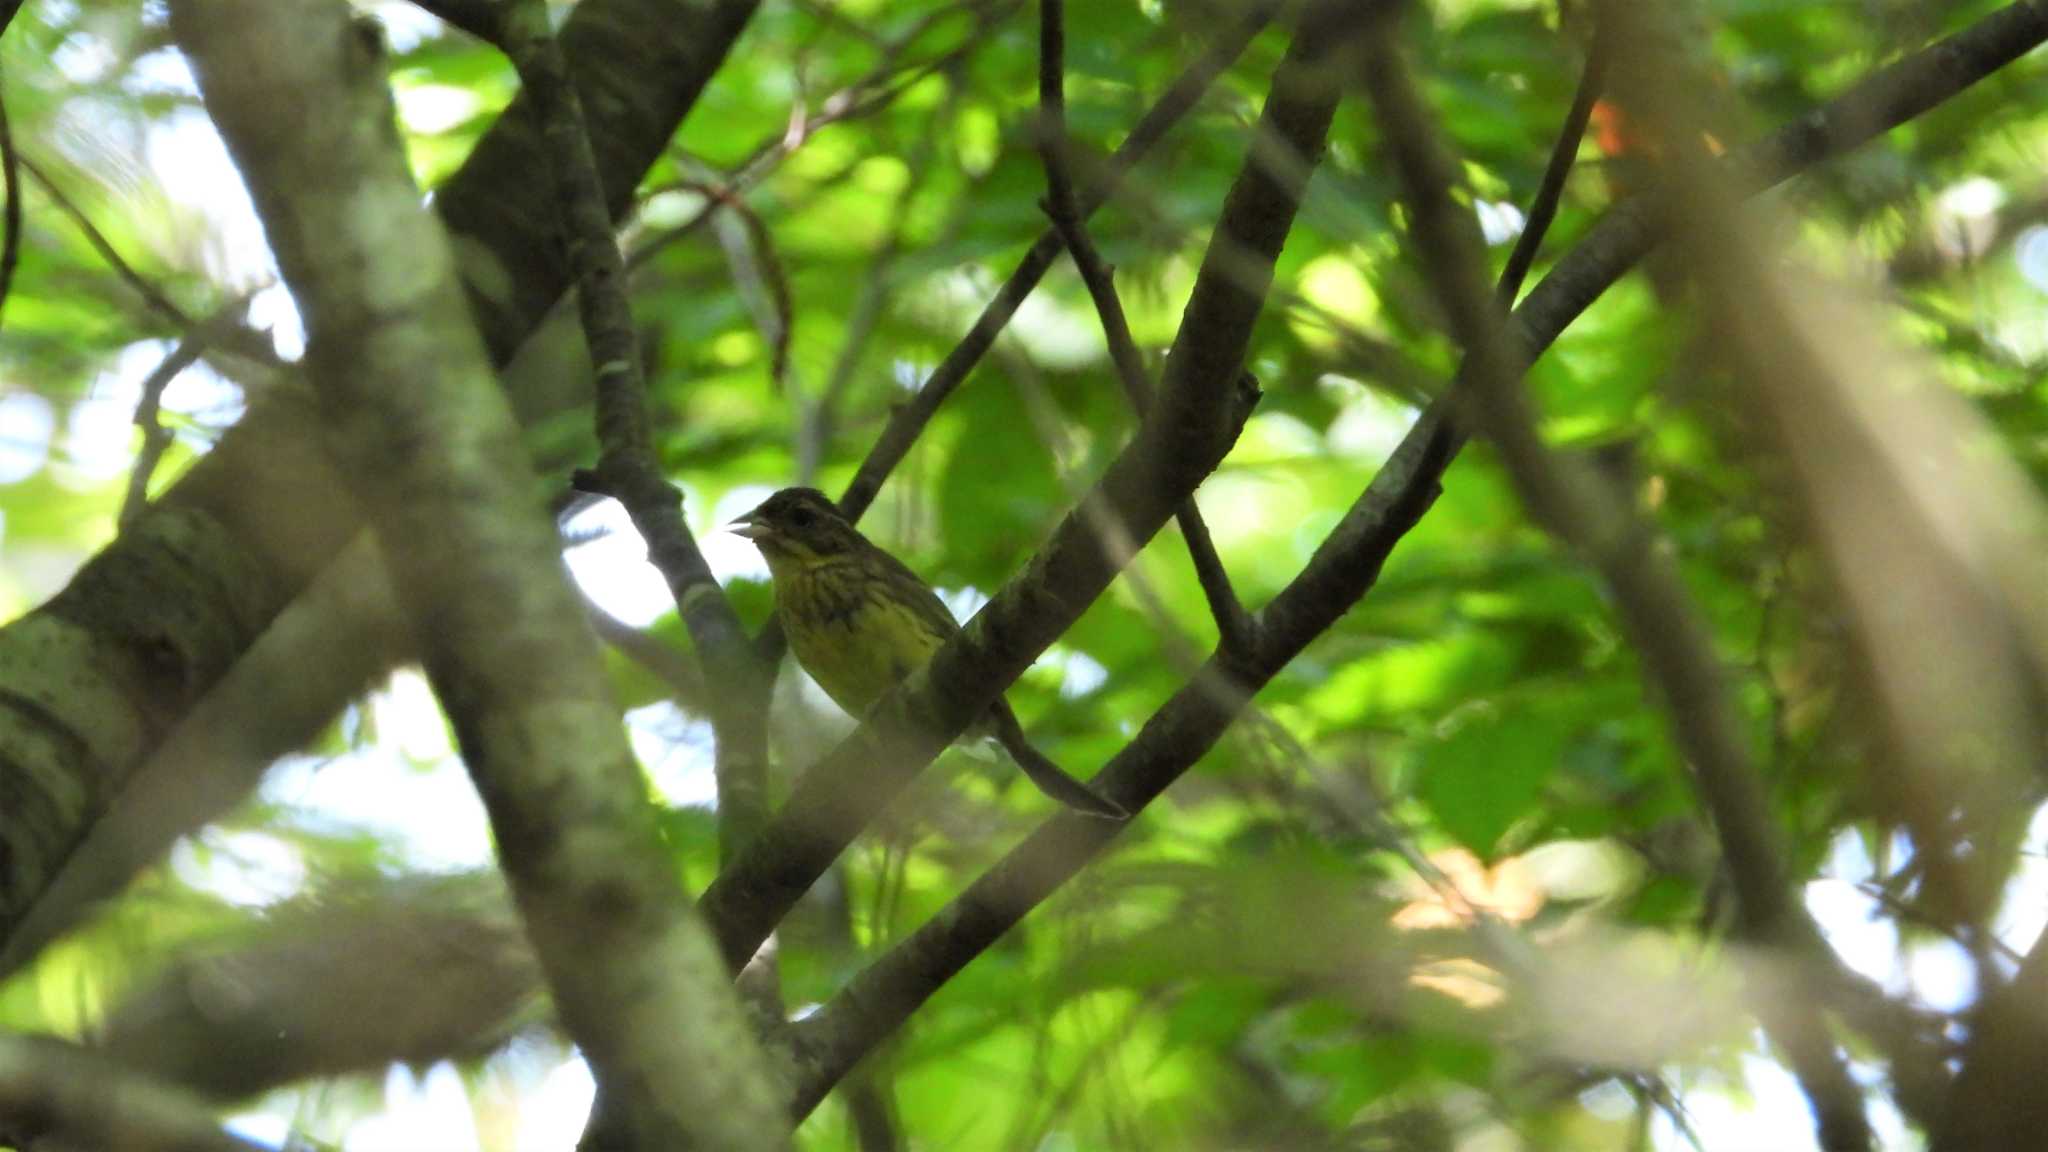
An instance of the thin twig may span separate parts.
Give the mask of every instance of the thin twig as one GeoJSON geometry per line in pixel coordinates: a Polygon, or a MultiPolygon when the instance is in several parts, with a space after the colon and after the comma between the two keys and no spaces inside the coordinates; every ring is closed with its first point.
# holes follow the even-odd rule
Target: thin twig
{"type": "Polygon", "coordinates": [[[931,12],[891,39],[880,60],[866,76],[824,100],[815,111],[801,104],[793,108],[789,126],[780,138],[760,145],[738,168],[735,175],[751,178],[759,166],[770,165],[817,134],[824,127],[870,116],[887,107],[928,78],[956,65],[961,59],[978,48],[988,25],[1019,5],[1022,0],[971,0],[931,12]],[[902,52],[945,18],[966,12],[976,17],[968,35],[948,50],[921,62],[899,69],[897,61],[902,52]]]}
{"type": "MultiPolygon", "coordinates": [[[[818,37],[822,39],[822,30],[826,27],[835,28],[872,47],[886,50],[889,43],[884,37],[846,14],[828,0],[793,0],[793,6],[819,22],[821,28],[818,37]]],[[[805,48],[812,46],[807,40],[805,48]]]]}
{"type": "MultiPolygon", "coordinates": [[[[1049,189],[1045,209],[1087,288],[1101,322],[1114,367],[1133,410],[1142,418],[1151,406],[1152,386],[1113,282],[1113,272],[1101,258],[1087,230],[1069,166],[1064,94],[1064,33],[1062,0],[1040,0],[1041,17],[1040,88],[1040,146],[1049,189]]],[[[1243,606],[1192,496],[1174,512],[1224,648],[1242,653],[1255,641],[1256,622],[1243,606]]]]}
{"type": "Polygon", "coordinates": [[[1706,1152],[1706,1147],[1698,1133],[1680,1097],[1661,1076],[1650,1075],[1641,1078],[1637,1083],[1639,1098],[1653,1106],[1664,1114],[1681,1137],[1697,1152],[1706,1152]]]}
{"type": "Polygon", "coordinates": [[[1560,205],[1562,195],[1594,107],[1600,97],[1605,81],[1608,36],[1604,34],[1596,13],[1596,24],[1572,102],[1557,136],[1538,187],[1525,218],[1524,226],[1496,283],[1496,299],[1503,310],[1511,310],[1560,205]]]}
{"type": "Polygon", "coordinates": [[[143,432],[143,445],[132,467],[117,523],[126,528],[145,510],[153,474],[176,437],[161,421],[161,399],[171,382],[203,357],[209,348],[229,332],[241,328],[241,318],[251,298],[247,292],[219,310],[200,325],[188,331],[168,355],[141,383],[141,396],[132,422],[143,432]]]}
{"type": "Polygon", "coordinates": [[[665,686],[670,700],[682,708],[694,710],[703,706],[708,694],[701,669],[681,651],[647,630],[621,620],[602,607],[586,599],[586,615],[599,639],[653,676],[665,686]]]}
{"type": "Polygon", "coordinates": [[[840,408],[855,377],[886,300],[889,278],[903,249],[914,202],[921,191],[961,92],[957,65],[947,72],[946,94],[928,129],[921,133],[905,164],[909,175],[894,201],[882,241],[872,258],[850,314],[845,335],[826,382],[815,402],[806,406],[798,423],[797,470],[799,483],[810,484],[833,436],[840,408]]]}
{"type": "Polygon", "coordinates": [[[1275,303],[1286,307],[1291,318],[1317,326],[1335,345],[1330,366],[1335,372],[1369,382],[1370,386],[1396,400],[1420,409],[1445,389],[1442,374],[1418,362],[1392,340],[1365,332],[1357,325],[1297,291],[1275,289],[1275,303]]]}
{"type": "Polygon", "coordinates": [[[743,197],[744,187],[737,177],[717,180],[689,178],[672,181],[650,187],[642,201],[665,192],[690,192],[703,196],[704,202],[692,216],[680,224],[662,231],[652,239],[634,247],[625,259],[628,272],[637,271],[667,247],[694,233],[712,221],[722,207],[744,212],[752,212],[743,197]]]}
{"type": "MultiPolygon", "coordinates": [[[[1128,563],[1123,578],[1141,615],[1147,618],[1166,660],[1181,674],[1190,675],[1199,668],[1204,654],[1194,639],[1182,629],[1143,562],[1144,558],[1122,526],[1106,520],[1096,522],[1105,547],[1128,563]]],[[[1087,497],[1089,486],[1087,477],[1069,465],[1070,446],[1064,436],[1057,407],[1028,353],[1012,335],[1007,334],[998,344],[996,354],[1007,374],[1017,382],[1038,439],[1052,459],[1058,481],[1068,499],[1078,505],[1087,497]]]]}
{"type": "MultiPolygon", "coordinates": [[[[200,321],[171,299],[167,293],[127,261],[86,212],[28,154],[19,155],[20,166],[43,191],[62,214],[70,218],[96,254],[144,303],[177,331],[188,334],[198,327],[212,325],[212,320],[200,321]]],[[[234,354],[272,368],[285,367],[267,335],[243,325],[217,329],[209,343],[230,349],[234,354]]]]}
{"type": "MultiPolygon", "coordinates": [[[[928,14],[888,42],[877,65],[860,79],[824,99],[815,109],[801,103],[791,109],[790,126],[761,143],[723,179],[724,199],[736,199],[771,174],[775,168],[827,126],[863,118],[881,112],[928,77],[954,65],[983,42],[987,24],[1019,0],[976,0],[928,14]],[[941,20],[962,11],[974,12],[978,19],[970,33],[957,44],[931,59],[908,67],[898,78],[897,57],[941,20]]],[[[635,246],[627,261],[629,269],[636,269],[701,226],[707,214],[703,212],[680,224],[657,232],[635,246]]]]}
{"type": "MultiPolygon", "coordinates": [[[[886,427],[838,501],[843,512],[856,520],[870,505],[891,471],[901,462],[939,407],[965,380],[1056,259],[1064,245],[1056,231],[1048,227],[1039,237],[963,338],[927,378],[914,398],[893,412],[886,427]]],[[[1239,23],[1223,35],[1179,77],[1143,117],[1080,196],[1082,217],[1089,215],[1105,201],[1122,176],[1200,101],[1216,78],[1233,63],[1271,18],[1272,4],[1255,4],[1239,23]]]]}
{"type": "Polygon", "coordinates": [[[707,209],[683,227],[693,227],[698,220],[708,219],[715,224],[721,220],[711,209],[724,209],[739,221],[743,244],[721,231],[718,237],[740,295],[770,351],[770,377],[778,394],[787,394],[796,311],[790,282],[770,229],[757,212],[734,190],[731,182],[684,180],[672,186],[700,192],[708,198],[707,209]]]}
{"type": "Polygon", "coordinates": [[[20,156],[20,164],[64,215],[72,220],[97,254],[150,308],[160,314],[179,331],[191,330],[196,321],[147,278],[140,274],[119,252],[83,209],[64,192],[39,165],[27,156],[20,156]]]}
{"type": "MultiPolygon", "coordinates": [[[[1959,947],[1972,952],[1987,948],[1997,953],[2001,959],[2016,967],[2025,960],[2025,954],[1988,932],[1976,933],[1963,926],[1951,922],[1892,891],[1884,885],[1868,881],[1853,884],[1856,890],[1884,908],[1896,919],[1902,922],[1916,924],[1945,936],[1959,947]]],[[[1978,966],[1980,977],[1985,970],[1985,965],[1978,966]]]]}
{"type": "MultiPolygon", "coordinates": [[[[0,310],[5,308],[19,260],[23,218],[19,172],[20,163],[4,98],[0,98],[0,175],[4,175],[5,212],[4,225],[4,244],[0,244],[0,310]]],[[[0,24],[0,32],[4,32],[4,24],[0,24]]]]}
{"type": "Polygon", "coordinates": [[[143,381],[133,423],[144,433],[142,446],[131,468],[128,484],[116,523],[127,528],[146,508],[150,483],[163,456],[175,439],[174,434],[162,423],[160,409],[163,392],[174,379],[199,359],[203,345],[189,336],[180,342],[166,358],[143,381]]]}
{"type": "Polygon", "coordinates": [[[600,465],[578,485],[618,499],[647,543],[649,560],[663,574],[705,667],[715,736],[723,852],[731,855],[766,820],[767,809],[766,717],[749,703],[769,677],[681,515],[681,495],[660,470],[647,412],[646,389],[621,258],[580,105],[558,46],[548,28],[545,5],[525,0],[501,23],[502,46],[522,78],[552,154],[570,265],[595,376],[600,465]]]}

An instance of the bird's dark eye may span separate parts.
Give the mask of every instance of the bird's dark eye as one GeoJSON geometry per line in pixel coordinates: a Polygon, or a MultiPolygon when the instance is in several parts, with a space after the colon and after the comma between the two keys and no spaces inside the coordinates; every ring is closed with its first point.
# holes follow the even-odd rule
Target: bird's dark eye
{"type": "Polygon", "coordinates": [[[809,527],[815,518],[811,509],[799,505],[790,512],[789,517],[791,524],[799,529],[809,527]]]}

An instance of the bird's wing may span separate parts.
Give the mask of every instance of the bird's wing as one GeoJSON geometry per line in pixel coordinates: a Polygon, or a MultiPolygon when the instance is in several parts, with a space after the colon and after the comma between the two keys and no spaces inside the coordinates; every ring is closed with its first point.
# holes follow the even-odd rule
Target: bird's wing
{"type": "Polygon", "coordinates": [[[950,637],[960,629],[957,621],[931,586],[907,566],[885,550],[875,547],[874,552],[881,573],[889,584],[893,599],[905,607],[941,641],[950,637]]]}

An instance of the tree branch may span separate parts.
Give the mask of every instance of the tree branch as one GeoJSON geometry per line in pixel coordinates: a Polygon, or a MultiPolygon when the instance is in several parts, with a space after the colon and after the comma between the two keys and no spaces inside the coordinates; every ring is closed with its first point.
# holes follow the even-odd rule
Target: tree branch
{"type": "MultiPolygon", "coordinates": [[[[957,346],[939,364],[910,401],[894,411],[882,433],[838,502],[843,512],[856,520],[870,505],[890,473],[901,462],[939,407],[965,380],[1057,258],[1064,245],[1055,230],[1048,228],[1039,237],[957,346]]],[[[1271,18],[1273,3],[1253,3],[1244,18],[1223,35],[1177,79],[1129,133],[1102,173],[1081,196],[1081,215],[1088,216],[1111,196],[1119,179],[1198,103],[1215,79],[1229,68],[1271,18]]]]}
{"type": "MultiPolygon", "coordinates": [[[[10,293],[20,254],[23,212],[21,200],[20,162],[4,100],[0,100],[0,182],[4,182],[5,207],[4,212],[4,242],[0,242],[0,308],[3,308],[10,293]]],[[[0,33],[4,33],[4,24],[0,24],[0,33]]]]}
{"type": "MultiPolygon", "coordinates": [[[[626,213],[641,177],[657,159],[757,7],[756,0],[587,0],[577,5],[557,35],[581,103],[590,120],[591,143],[602,180],[606,209],[614,221],[626,213]]],[[[556,234],[557,210],[551,185],[526,190],[533,172],[548,168],[548,147],[527,95],[520,95],[473,150],[456,177],[436,194],[436,207],[451,233],[467,242],[458,245],[474,311],[494,359],[503,364],[546,315],[573,279],[563,245],[536,241],[556,234]]]]}
{"type": "MultiPolygon", "coordinates": [[[[804,1116],[859,1059],[892,1033],[934,993],[1081,868],[1108,841],[1108,830],[1056,816],[918,930],[864,970],[818,1012],[796,1025],[798,1063],[795,1112],[804,1116]],[[1093,845],[1076,839],[1090,831],[1098,834],[1093,845]]],[[[1760,190],[1927,111],[2048,38],[2048,23],[2031,4],[2020,3],[1880,71],[1786,128],[1739,152],[1730,169],[1747,173],[1750,190],[1760,190]]],[[[1424,412],[1376,476],[1364,497],[1288,590],[1262,613],[1264,650],[1283,663],[1368,590],[1390,551],[1433,503],[1444,472],[1462,444],[1440,402],[1424,412]],[[1357,578],[1355,593],[1342,581],[1357,578]]],[[[1257,690],[1250,680],[1218,682],[1219,652],[1199,677],[1179,691],[1095,780],[1096,785],[1134,813],[1212,746],[1230,722],[1232,693],[1257,690]]],[[[1535,356],[1654,245],[1658,236],[1643,198],[1616,208],[1555,266],[1513,315],[1513,333],[1535,356]]],[[[1576,137],[1576,117],[1568,116],[1563,138],[1576,137]]],[[[1552,157],[1577,151],[1560,143],[1552,157]]],[[[1545,187],[1563,187],[1546,173],[1545,187]]]]}
{"type": "MultiPolygon", "coordinates": [[[[1727,175],[1697,143],[1709,128],[1691,95],[1705,90],[1639,9],[1618,6],[1611,15],[1628,52],[1617,56],[1618,85],[1632,115],[1673,146],[1659,156],[1669,216],[1686,221],[1678,240],[1718,357],[1729,363],[1729,393],[1757,444],[1745,447],[1781,485],[1793,535],[1804,539],[1835,590],[1830,632],[1852,652],[1854,690],[1874,705],[1872,781],[1882,807],[1897,803],[1913,836],[1916,901],[1971,939],[1988,999],[2000,981],[1988,948],[1987,922],[2020,837],[2010,800],[2039,762],[2038,670],[2047,635],[2037,609],[2042,515],[2021,469],[1972,447],[1993,434],[1966,402],[1932,380],[1932,367],[1878,334],[1886,319],[1850,290],[1805,272],[1764,233],[1771,216],[1742,211],[1727,175]]],[[[1941,1123],[1947,1045],[1903,1035],[1894,1022],[1912,1011],[1837,975],[1834,1003],[1886,1050],[1901,1105],[1932,1131],[1941,1123]]]]}
{"type": "Polygon", "coordinates": [[[0,972],[13,972],[164,854],[178,837],[219,817],[244,799],[271,761],[306,742],[308,730],[331,719],[339,704],[368,690],[377,671],[396,665],[410,647],[379,551],[365,532],[272,621],[253,645],[169,733],[68,857],[63,867],[0,945],[0,972]]]}
{"type": "MultiPolygon", "coordinates": [[[[1258,644],[1242,656],[1218,650],[1092,781],[1107,796],[1134,813],[1160,794],[1218,741],[1255,693],[1371,588],[1394,545],[1434,503],[1438,490],[1434,481],[1452,452],[1444,421],[1426,412],[1413,434],[1396,450],[1302,571],[1263,612],[1258,644]]],[[[1108,846],[1119,828],[1062,813],[1045,822],[951,903],[853,979],[820,1010],[797,1024],[793,1114],[802,1118],[868,1052],[888,1037],[937,990],[1108,846]]]]}
{"type": "Polygon", "coordinates": [[[161,459],[174,440],[173,433],[162,425],[160,408],[163,393],[184,371],[202,359],[211,347],[235,332],[243,331],[242,316],[250,302],[250,294],[246,293],[216,310],[211,317],[188,330],[175,347],[140,384],[141,397],[133,421],[143,433],[143,446],[131,468],[129,484],[116,522],[125,527],[135,521],[148,505],[148,486],[161,459]]]}
{"type": "Polygon", "coordinates": [[[227,1134],[201,1102],[153,1080],[128,1073],[84,1051],[55,1041],[31,1040],[0,1034],[0,1143],[27,1148],[44,1148],[44,1141],[69,1147],[124,1150],[128,1152],[257,1152],[262,1147],[227,1134]]]}
{"type": "MultiPolygon", "coordinates": [[[[1067,161],[1068,143],[1064,105],[1064,45],[1062,0],[1041,0],[1040,142],[1048,184],[1046,211],[1071,256],[1099,315],[1112,361],[1132,408],[1141,418],[1151,405],[1152,386],[1114,286],[1112,270],[1103,262],[1088,233],[1067,161]]],[[[1243,652],[1253,643],[1256,624],[1239,600],[1197,505],[1191,497],[1174,512],[1224,648],[1243,652]]]]}
{"type": "Polygon", "coordinates": [[[1500,308],[1511,311],[1560,205],[1565,186],[1606,78],[1608,35],[1604,33],[1595,10],[1596,25],[1571,105],[1554,143],[1542,177],[1525,218],[1523,228],[1496,283],[1495,297],[1500,308]]]}
{"type": "Polygon", "coordinates": [[[308,371],[388,557],[429,673],[491,818],[500,858],[561,1018],[637,1147],[786,1149],[789,1139],[765,1065],[702,928],[679,891],[605,681],[597,647],[560,563],[554,529],[532,500],[536,479],[466,309],[448,241],[419,203],[396,132],[379,43],[339,0],[177,0],[172,25],[196,68],[207,107],[245,175],[277,259],[308,319],[308,371]]]}
{"type": "MultiPolygon", "coordinates": [[[[263,644],[276,667],[302,669],[293,675],[239,678],[238,706],[213,712],[239,725],[225,737],[197,735],[181,747],[234,748],[238,758],[171,754],[166,742],[285,609],[359,535],[356,514],[328,463],[317,420],[294,389],[277,389],[48,603],[0,630],[0,715],[19,736],[0,746],[0,793],[18,799],[0,846],[0,972],[33,955],[16,937],[31,918],[45,941],[187,831],[240,797],[272,759],[302,745],[396,655],[380,646],[354,643],[345,622],[301,612],[289,644],[263,644]],[[132,788],[180,802],[130,811],[125,795],[132,788]],[[61,882],[69,895],[52,905],[44,898],[61,882]],[[100,834],[110,815],[119,835],[100,834]]],[[[560,34],[588,104],[609,207],[617,214],[753,11],[753,0],[584,0],[560,34]]],[[[567,282],[554,245],[540,241],[556,227],[549,186],[527,178],[543,166],[531,116],[517,100],[434,199],[437,212],[457,238],[472,299],[495,363],[505,364],[567,282]]],[[[525,419],[547,410],[553,394],[515,385],[511,397],[525,419]]]]}
{"type": "Polygon", "coordinates": [[[773,670],[756,657],[745,630],[712,573],[681,513],[681,495],[661,471],[647,410],[646,389],[623,265],[582,111],[544,5],[531,0],[512,0],[500,25],[501,47],[514,64],[552,154],[552,171],[567,238],[568,262],[596,380],[596,417],[601,453],[593,488],[620,501],[647,544],[649,559],[664,577],[703,664],[717,751],[715,765],[723,856],[728,858],[765,822],[768,810],[767,716],[754,702],[766,694],[773,670]]]}
{"type": "MultiPolygon", "coordinates": [[[[961,95],[961,73],[968,65],[967,57],[945,70],[945,93],[933,118],[933,128],[921,134],[904,162],[909,176],[896,193],[880,243],[871,260],[847,319],[846,330],[825,382],[814,400],[799,406],[796,451],[798,483],[810,485],[836,431],[840,407],[855,378],[887,297],[888,281],[903,250],[913,207],[931,170],[945,126],[951,123],[961,95]]],[[[977,41],[986,29],[977,24],[977,41]]]]}
{"type": "MultiPolygon", "coordinates": [[[[1048,228],[1036,241],[957,345],[944,358],[909,402],[894,409],[882,432],[838,501],[841,511],[856,521],[866,511],[892,470],[906,456],[945,400],[964,382],[1056,260],[1064,244],[1056,230],[1048,228]]],[[[1109,198],[1122,176],[1187,113],[1192,110],[1218,76],[1228,68],[1272,18],[1274,0],[1263,0],[1252,5],[1242,20],[1191,64],[1136,124],[1084,198],[1080,213],[1085,218],[1109,198]]],[[[778,620],[772,617],[757,640],[757,647],[770,662],[781,657],[783,638],[778,620]]]]}
{"type": "MultiPolygon", "coordinates": [[[[1459,169],[1399,50],[1396,21],[1389,19],[1376,34],[1364,75],[1381,132],[1402,180],[1422,261],[1467,359],[1461,378],[1468,392],[1456,410],[1493,443],[1531,516],[1598,570],[1665,703],[1671,727],[1719,838],[1746,936],[1805,955],[1820,937],[1793,897],[1766,788],[1751,759],[1709,636],[1667,555],[1628,503],[1591,467],[1547,447],[1541,439],[1535,411],[1518,385],[1527,363],[1500,316],[1483,277],[1485,245],[1476,220],[1452,199],[1459,169]]],[[[1816,1111],[1823,1148],[1868,1149],[1872,1138],[1858,1092],[1814,1005],[1796,997],[1759,996],[1758,1012],[1773,1040],[1783,1046],[1816,1111]]]]}
{"type": "Polygon", "coordinates": [[[494,46],[499,46],[503,31],[503,24],[508,10],[516,0],[413,0],[414,5],[448,25],[494,46]]]}
{"type": "Polygon", "coordinates": [[[884,111],[924,79],[957,66],[975,48],[983,32],[1005,7],[1014,6],[1019,0],[957,0],[954,4],[927,13],[877,44],[880,59],[867,74],[819,101],[815,107],[799,102],[792,107],[788,125],[759,144],[727,174],[716,190],[703,193],[715,201],[681,224],[655,231],[632,251],[626,262],[632,271],[700,226],[717,205],[736,208],[744,204],[741,194],[757,184],[826,126],[847,123],[884,111]],[[970,12],[975,20],[970,32],[948,50],[914,64],[899,64],[902,54],[945,18],[970,12]]]}
{"type": "Polygon", "coordinates": [[[1337,96],[1321,36],[1299,34],[1275,77],[1257,136],[1291,152],[1295,161],[1281,170],[1262,155],[1249,156],[1230,192],[1181,324],[1161,396],[1088,498],[1066,517],[1026,572],[1006,586],[923,670],[879,702],[859,731],[805,773],[785,807],[741,859],[721,874],[702,898],[731,967],[737,971],[800,896],[919,769],[969,725],[1040,652],[1070,626],[1115,576],[1123,557],[1108,547],[1098,524],[1113,524],[1133,544],[1142,546],[1227,453],[1251,407],[1240,370],[1274,264],[1300,203],[1307,174],[1321,157],[1337,96]]]}
{"type": "Polygon", "coordinates": [[[2048,1095],[2040,1092],[2039,1072],[2048,1061],[2048,933],[2043,934],[2010,981],[1984,993],[1971,1015],[1970,1037],[1960,1053],[1959,1071],[1938,1128],[1931,1134],[1930,1152],[1992,1152],[2036,1146],[2048,1123],[2048,1095]]]}
{"type": "Polygon", "coordinates": [[[125,259],[87,213],[38,165],[26,156],[20,156],[18,162],[61,213],[71,219],[102,261],[150,308],[179,330],[190,330],[196,321],[125,259]]]}
{"type": "MultiPolygon", "coordinates": [[[[2048,7],[2035,0],[2020,0],[1873,73],[1844,92],[1720,162],[1738,194],[1754,195],[1928,112],[2048,40],[2048,7]]],[[[1529,358],[1539,355],[1582,313],[1664,238],[1665,222],[1659,219],[1656,193],[1637,194],[1612,209],[1532,290],[1517,309],[1514,331],[1529,358]]]]}

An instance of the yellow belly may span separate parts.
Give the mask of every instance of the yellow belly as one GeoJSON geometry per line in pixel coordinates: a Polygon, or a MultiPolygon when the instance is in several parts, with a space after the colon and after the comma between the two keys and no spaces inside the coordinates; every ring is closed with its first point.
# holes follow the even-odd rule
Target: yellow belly
{"type": "Polygon", "coordinates": [[[933,632],[931,622],[880,595],[880,588],[842,573],[798,571],[775,574],[778,606],[791,651],[802,667],[839,706],[857,718],[903,677],[923,666],[946,638],[933,632]]]}

